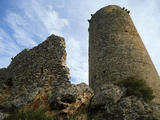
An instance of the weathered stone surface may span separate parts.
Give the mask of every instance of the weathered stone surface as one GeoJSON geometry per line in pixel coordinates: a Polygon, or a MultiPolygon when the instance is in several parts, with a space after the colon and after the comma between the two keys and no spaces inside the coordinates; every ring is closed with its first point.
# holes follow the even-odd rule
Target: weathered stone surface
{"type": "Polygon", "coordinates": [[[118,100],[119,102],[119,100],[124,94],[123,92],[125,91],[123,90],[119,87],[112,84],[105,84],[102,86],[98,88],[100,89],[97,89],[96,93],[93,98],[91,102],[91,106],[96,108],[96,106],[98,106],[102,105],[102,106],[106,104],[106,102],[110,102],[117,103],[118,100]]]}
{"type": "Polygon", "coordinates": [[[6,74],[7,74],[6,70],[7,72],[6,68],[1,68],[0,71],[0,88],[2,88],[4,84],[5,80],[5,78],[7,77],[6,74]]]}
{"type": "Polygon", "coordinates": [[[125,88],[121,88],[117,86],[112,84],[107,84],[109,85],[105,85],[101,88],[97,89],[97,90],[94,96],[91,100],[91,103],[89,109],[89,115],[88,120],[96,120],[100,119],[105,120],[157,120],[155,116],[154,115],[152,107],[147,104],[141,100],[133,96],[127,97],[125,95],[125,88]]]}
{"type": "Polygon", "coordinates": [[[63,120],[68,117],[68,120],[72,118],[74,115],[76,118],[76,120],[87,120],[88,107],[90,102],[91,97],[93,96],[93,91],[84,83],[80,83],[82,84],[73,85],[75,84],[67,85],[69,86],[60,87],[55,91],[49,101],[50,105],[50,109],[51,108],[54,115],[56,117],[60,120],[60,117],[63,120]]]}
{"type": "Polygon", "coordinates": [[[123,80],[129,77],[136,76],[140,79],[145,80],[149,86],[153,89],[155,97],[154,101],[160,102],[160,80],[157,72],[150,58],[144,45],[143,44],[141,39],[128,13],[124,10],[119,7],[114,5],[110,5],[110,6],[105,7],[96,12],[92,17],[89,23],[90,23],[89,28],[89,86],[96,92],[96,88],[108,82],[110,82],[118,80],[123,80]]]}
{"type": "Polygon", "coordinates": [[[0,69],[0,84],[1,82],[0,91],[0,120],[1,120],[8,115],[14,111],[18,109],[24,111],[32,110],[41,109],[45,108],[47,110],[46,114],[50,116],[57,120],[71,119],[76,117],[77,120],[86,120],[87,118],[88,107],[91,99],[93,95],[93,91],[84,83],[76,85],[70,83],[69,78],[69,70],[66,65],[66,58],[65,43],[64,39],[58,36],[51,35],[42,43],[35,47],[31,49],[25,49],[12,59],[12,61],[7,68],[0,69]]]}
{"type": "Polygon", "coordinates": [[[151,105],[153,109],[155,116],[157,116],[160,120],[160,103],[152,103],[151,105]]]}
{"type": "Polygon", "coordinates": [[[10,115],[8,114],[7,114],[0,112],[0,120],[2,120],[8,117],[10,115]]]}
{"type": "MultiPolygon", "coordinates": [[[[45,92],[48,96],[48,98],[51,94],[51,91],[55,91],[54,90],[57,86],[69,84],[69,70],[66,65],[66,58],[65,43],[64,39],[58,36],[52,35],[51,35],[42,43],[35,47],[31,49],[25,49],[12,59],[12,61],[8,67],[7,69],[2,69],[0,70],[1,76],[0,78],[6,80],[3,82],[6,87],[6,88],[2,87],[0,88],[4,91],[8,88],[8,93],[7,97],[5,97],[3,101],[0,102],[0,109],[6,110],[7,109],[18,108],[22,108],[29,103],[34,100],[41,91],[45,92]],[[8,76],[6,76],[1,75],[6,71],[7,75],[8,76]],[[42,89],[47,88],[47,92],[42,89]]],[[[5,96],[0,93],[0,97],[5,96]]]]}

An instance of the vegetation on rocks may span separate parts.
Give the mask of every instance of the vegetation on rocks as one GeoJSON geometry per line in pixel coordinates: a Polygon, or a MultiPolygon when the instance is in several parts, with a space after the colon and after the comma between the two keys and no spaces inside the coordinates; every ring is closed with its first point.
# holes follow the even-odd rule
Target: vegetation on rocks
{"type": "Polygon", "coordinates": [[[149,102],[154,98],[153,91],[146,83],[144,80],[141,80],[134,77],[130,77],[124,80],[122,80],[117,83],[118,85],[123,86],[126,88],[126,96],[130,96],[133,95],[139,98],[144,98],[142,99],[146,102],[149,102]]]}
{"type": "Polygon", "coordinates": [[[52,118],[51,117],[47,117],[45,114],[45,110],[35,110],[37,111],[29,110],[31,111],[21,112],[15,112],[9,116],[10,117],[3,119],[6,120],[52,120],[52,118]]]}

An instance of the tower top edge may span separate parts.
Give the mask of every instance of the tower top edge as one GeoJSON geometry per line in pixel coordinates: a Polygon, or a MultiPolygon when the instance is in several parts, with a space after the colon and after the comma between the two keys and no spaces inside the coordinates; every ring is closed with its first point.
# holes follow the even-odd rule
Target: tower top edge
{"type": "Polygon", "coordinates": [[[107,13],[112,12],[114,10],[122,10],[122,8],[120,6],[116,5],[110,5],[106,6],[98,10],[96,13],[106,12],[107,13]]]}

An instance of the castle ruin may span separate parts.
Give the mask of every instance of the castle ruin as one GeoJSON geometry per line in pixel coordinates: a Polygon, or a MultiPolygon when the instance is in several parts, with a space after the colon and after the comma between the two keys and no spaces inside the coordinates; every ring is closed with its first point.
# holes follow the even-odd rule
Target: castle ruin
{"type": "MultiPolygon", "coordinates": [[[[130,77],[135,76],[139,79],[145,80],[149,86],[153,89],[155,97],[154,101],[160,102],[160,87],[159,76],[154,66],[130,17],[127,9],[112,5],[101,9],[92,16],[90,21],[89,34],[89,80],[90,88],[85,83],[75,84],[70,83],[69,69],[66,64],[66,57],[65,42],[64,38],[52,34],[43,42],[31,49],[25,49],[14,57],[13,57],[9,67],[0,69],[0,120],[13,120],[17,114],[18,119],[25,119],[18,116],[22,113],[29,116],[26,112],[31,110],[33,114],[36,110],[43,110],[42,115],[50,116],[54,120],[133,120],[159,120],[156,118],[160,118],[160,104],[151,102],[151,104],[146,103],[143,99],[133,95],[127,95],[127,87],[115,84],[113,84],[130,77]]],[[[28,119],[32,118],[32,114],[28,119]]]]}

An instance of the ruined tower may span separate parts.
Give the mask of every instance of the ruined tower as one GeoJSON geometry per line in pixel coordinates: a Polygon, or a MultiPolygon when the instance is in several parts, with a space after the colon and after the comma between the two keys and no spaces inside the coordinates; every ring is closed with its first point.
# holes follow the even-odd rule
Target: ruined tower
{"type": "Polygon", "coordinates": [[[160,82],[158,74],[154,66],[144,45],[131,19],[128,11],[123,9],[118,6],[111,5],[101,9],[94,14],[89,22],[89,78],[89,84],[92,89],[95,90],[102,84],[106,84],[113,81],[126,79],[126,78],[134,76],[138,77],[138,78],[146,81],[149,86],[153,89],[155,97],[154,101],[160,101],[160,82]]]}

